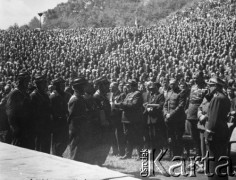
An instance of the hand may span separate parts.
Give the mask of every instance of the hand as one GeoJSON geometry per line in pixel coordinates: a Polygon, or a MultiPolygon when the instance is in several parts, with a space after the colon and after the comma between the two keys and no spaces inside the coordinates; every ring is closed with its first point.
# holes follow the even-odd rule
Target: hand
{"type": "Polygon", "coordinates": [[[168,114],[170,113],[166,114],[166,119],[169,119],[170,118],[170,114],[168,114]]]}
{"type": "Polygon", "coordinates": [[[205,115],[201,115],[199,119],[201,121],[199,122],[204,122],[207,118],[205,115]]]}
{"type": "Polygon", "coordinates": [[[231,111],[230,113],[231,115],[235,115],[236,113],[235,111],[231,111]]]}

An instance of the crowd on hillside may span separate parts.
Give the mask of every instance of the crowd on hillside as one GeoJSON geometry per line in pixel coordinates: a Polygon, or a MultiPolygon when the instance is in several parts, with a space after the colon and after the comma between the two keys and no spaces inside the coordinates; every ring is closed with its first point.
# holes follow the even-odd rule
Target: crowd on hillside
{"type": "Polygon", "coordinates": [[[170,146],[174,154],[179,154],[183,149],[179,147],[184,131],[188,131],[194,140],[197,154],[205,153],[203,134],[200,147],[200,131],[197,124],[206,120],[201,115],[206,116],[208,111],[204,112],[201,105],[209,94],[206,84],[219,86],[222,91],[231,101],[231,108],[226,109],[226,116],[233,117],[235,110],[235,100],[236,40],[236,24],[234,2],[224,0],[220,1],[204,1],[198,3],[194,9],[189,9],[175,14],[155,26],[145,27],[90,28],[82,28],[78,30],[22,30],[0,31],[0,71],[1,141],[49,153],[49,146],[53,133],[54,150],[55,154],[61,156],[68,156],[72,159],[93,163],[89,160],[90,152],[84,152],[88,147],[103,154],[103,157],[95,157],[97,164],[102,164],[108,151],[109,133],[113,133],[111,143],[113,147],[113,153],[122,155],[124,159],[132,157],[130,151],[134,145],[150,147],[165,147],[170,146]],[[172,122],[177,117],[178,126],[165,126],[168,120],[172,122]],[[79,123],[84,116],[89,116],[88,124],[79,123]],[[76,143],[87,142],[80,148],[76,149],[76,143]],[[140,123],[134,122],[134,118],[138,121],[141,116],[140,123]],[[31,137],[25,142],[26,135],[31,137]],[[23,134],[22,129],[28,133],[23,134]],[[29,121],[34,117],[34,122],[29,121]],[[67,146],[69,138],[70,146],[67,146]],[[95,124],[89,120],[94,120],[95,124]]]}

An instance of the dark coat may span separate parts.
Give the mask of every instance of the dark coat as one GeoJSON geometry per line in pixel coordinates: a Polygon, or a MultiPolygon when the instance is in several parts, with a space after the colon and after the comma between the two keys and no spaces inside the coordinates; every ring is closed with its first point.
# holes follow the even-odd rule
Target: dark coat
{"type": "Polygon", "coordinates": [[[13,140],[12,144],[22,147],[28,148],[29,146],[29,136],[31,135],[32,125],[32,111],[30,102],[30,98],[28,94],[24,93],[18,89],[16,88],[9,94],[7,99],[6,106],[6,112],[8,117],[8,121],[13,135],[13,140]]]}
{"type": "Polygon", "coordinates": [[[227,96],[220,92],[219,91],[211,100],[209,106],[207,115],[208,117],[208,123],[206,127],[206,131],[209,131],[213,133],[213,140],[218,140],[216,141],[223,140],[227,140],[229,137],[229,130],[227,124],[227,116],[230,111],[230,105],[231,107],[230,101],[227,96]]]}
{"type": "Polygon", "coordinates": [[[142,122],[142,115],[143,99],[142,95],[140,91],[134,91],[136,92],[129,93],[121,104],[122,109],[123,109],[122,122],[129,123],[138,123],[142,122]]]}
{"type": "Polygon", "coordinates": [[[51,118],[52,112],[50,100],[48,94],[40,92],[37,89],[33,91],[30,96],[31,98],[31,103],[33,111],[34,126],[34,130],[36,134],[44,135],[49,134],[52,132],[52,122],[51,118]]]}

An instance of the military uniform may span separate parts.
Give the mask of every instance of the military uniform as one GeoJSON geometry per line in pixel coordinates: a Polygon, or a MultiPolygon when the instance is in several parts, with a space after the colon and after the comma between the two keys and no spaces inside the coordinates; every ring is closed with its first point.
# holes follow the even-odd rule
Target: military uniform
{"type": "Polygon", "coordinates": [[[182,136],[184,132],[184,128],[185,114],[184,110],[185,104],[185,95],[182,93],[181,93],[179,89],[175,90],[176,91],[171,90],[167,93],[167,97],[164,104],[164,110],[163,108],[165,121],[167,128],[167,132],[170,144],[171,150],[173,150],[174,155],[181,155],[182,151],[182,146],[181,148],[182,140],[182,136]],[[166,115],[170,113],[170,117],[167,119],[166,120],[166,115]]]}
{"type": "Polygon", "coordinates": [[[198,87],[198,85],[194,85],[191,89],[190,93],[188,110],[187,111],[187,119],[186,123],[188,128],[190,131],[191,136],[195,144],[195,146],[197,150],[197,155],[201,155],[200,149],[200,134],[198,128],[197,129],[198,119],[197,114],[198,108],[202,102],[204,97],[206,93],[206,90],[198,87]]]}
{"type": "Polygon", "coordinates": [[[111,106],[108,97],[107,98],[106,94],[101,94],[101,92],[99,90],[95,92],[94,97],[99,109],[99,115],[100,125],[98,126],[99,130],[98,132],[99,132],[98,136],[99,138],[97,144],[96,142],[97,150],[97,158],[96,156],[97,162],[100,166],[101,165],[104,163],[109,153],[111,146],[112,142],[112,138],[111,113],[111,106]]]}
{"type": "Polygon", "coordinates": [[[35,142],[35,149],[38,151],[46,153],[50,153],[51,140],[52,126],[52,120],[51,118],[52,112],[50,100],[48,94],[41,92],[37,89],[31,93],[31,103],[33,111],[34,129],[35,134],[36,138],[35,142]]]}
{"type": "Polygon", "coordinates": [[[6,112],[6,105],[8,96],[3,96],[0,102],[0,142],[9,143],[11,143],[11,135],[10,128],[7,115],[6,112]]]}
{"type": "Polygon", "coordinates": [[[68,126],[67,122],[68,112],[68,103],[71,95],[65,92],[60,93],[55,90],[54,90],[50,97],[50,99],[52,107],[53,122],[52,127],[53,133],[52,146],[53,154],[55,155],[62,156],[63,153],[67,146],[68,140],[68,126]]]}
{"type": "Polygon", "coordinates": [[[138,151],[139,151],[142,144],[142,138],[143,132],[142,134],[144,124],[142,120],[142,114],[143,100],[142,95],[140,91],[136,91],[128,94],[124,100],[121,104],[121,108],[123,109],[122,119],[126,144],[125,154],[127,157],[131,157],[134,146],[137,146],[138,151]]]}
{"type": "Polygon", "coordinates": [[[115,108],[114,105],[115,102],[119,103],[123,101],[123,97],[122,99],[123,94],[121,94],[118,90],[118,92],[114,94],[115,93],[110,93],[110,97],[111,111],[111,120],[113,132],[114,133],[114,137],[112,141],[113,154],[115,155],[119,155],[118,154],[122,156],[124,155],[124,140],[123,131],[123,127],[121,122],[122,110],[118,108],[115,108]]]}
{"type": "Polygon", "coordinates": [[[27,148],[32,148],[30,140],[31,137],[32,139],[31,129],[32,131],[31,123],[32,119],[30,99],[29,95],[27,93],[23,92],[17,88],[16,88],[9,94],[7,99],[6,106],[6,111],[8,118],[8,119],[12,134],[12,144],[20,147],[27,148]]]}

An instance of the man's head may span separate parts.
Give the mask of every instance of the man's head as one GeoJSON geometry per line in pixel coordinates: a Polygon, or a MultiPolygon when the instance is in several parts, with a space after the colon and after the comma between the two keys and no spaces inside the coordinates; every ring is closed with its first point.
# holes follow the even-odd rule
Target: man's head
{"type": "Polygon", "coordinates": [[[138,91],[138,84],[135,80],[131,79],[133,80],[129,80],[128,83],[129,87],[128,85],[129,89],[129,91],[132,92],[136,91],[137,89],[138,91]]]}
{"type": "Polygon", "coordinates": [[[17,79],[17,86],[26,90],[27,90],[29,82],[30,82],[30,74],[29,76],[28,72],[24,71],[22,71],[18,74],[17,79]]]}
{"type": "Polygon", "coordinates": [[[65,80],[63,78],[59,77],[55,79],[52,81],[52,83],[53,85],[57,91],[64,92],[65,88],[65,80]]]}
{"type": "Polygon", "coordinates": [[[177,87],[177,83],[176,79],[172,78],[171,80],[170,78],[169,85],[170,89],[175,90],[177,87]]]}
{"type": "Polygon", "coordinates": [[[221,91],[225,85],[225,82],[221,79],[217,77],[214,77],[210,78],[210,79],[207,83],[209,87],[210,93],[213,93],[217,91],[221,91]]]}
{"type": "Polygon", "coordinates": [[[35,75],[35,79],[34,81],[36,86],[38,90],[42,91],[47,92],[48,87],[48,83],[46,78],[46,74],[41,75],[43,74],[40,73],[38,73],[35,75]]]}
{"type": "Polygon", "coordinates": [[[110,89],[109,87],[110,91],[110,92],[114,93],[118,91],[118,83],[116,82],[112,82],[110,85],[110,89]]]}
{"type": "Polygon", "coordinates": [[[85,77],[81,76],[77,78],[72,81],[71,86],[72,84],[72,89],[76,92],[82,95],[83,93],[84,95],[84,88],[85,88],[87,84],[87,79],[86,81],[85,77]]]}

